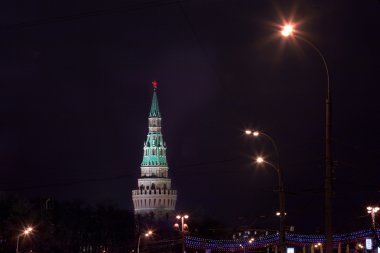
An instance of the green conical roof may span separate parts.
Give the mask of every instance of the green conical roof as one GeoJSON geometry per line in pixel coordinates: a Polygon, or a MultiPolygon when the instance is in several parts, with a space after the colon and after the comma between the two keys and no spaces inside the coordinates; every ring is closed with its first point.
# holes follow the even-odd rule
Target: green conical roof
{"type": "Polygon", "coordinates": [[[150,113],[149,112],[149,117],[161,117],[160,115],[158,101],[156,91],[156,89],[154,89],[152,101],[150,113]]]}

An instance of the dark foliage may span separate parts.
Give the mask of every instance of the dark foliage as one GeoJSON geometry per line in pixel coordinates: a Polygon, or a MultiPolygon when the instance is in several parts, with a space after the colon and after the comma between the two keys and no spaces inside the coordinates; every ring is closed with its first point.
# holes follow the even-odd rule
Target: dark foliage
{"type": "Polygon", "coordinates": [[[30,225],[33,226],[33,234],[29,236],[20,236],[20,252],[25,252],[31,249],[35,252],[54,252],[58,253],[87,252],[103,252],[104,249],[108,252],[129,252],[134,246],[135,238],[135,234],[134,230],[135,226],[133,213],[129,211],[119,209],[114,205],[110,203],[102,203],[95,206],[89,206],[80,201],[64,202],[57,202],[52,206],[46,206],[42,200],[28,200],[15,195],[6,194],[2,193],[0,197],[0,252],[15,252],[17,238],[22,232],[24,228],[30,225]]]}

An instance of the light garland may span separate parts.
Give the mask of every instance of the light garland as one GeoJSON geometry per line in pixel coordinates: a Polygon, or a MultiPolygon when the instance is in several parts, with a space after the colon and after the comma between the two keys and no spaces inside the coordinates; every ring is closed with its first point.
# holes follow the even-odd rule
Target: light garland
{"type": "MultiPolygon", "coordinates": [[[[185,247],[196,250],[203,250],[210,249],[213,251],[229,252],[233,251],[258,249],[259,248],[265,248],[275,246],[279,246],[279,235],[275,234],[254,238],[256,239],[250,242],[246,239],[228,240],[222,240],[208,239],[191,236],[185,236],[185,247]]],[[[319,243],[324,245],[325,241],[325,235],[312,235],[288,233],[286,235],[286,244],[297,246],[311,246],[319,243]]],[[[335,245],[359,242],[365,238],[373,238],[374,234],[373,231],[368,229],[344,234],[338,234],[333,236],[333,242],[335,245]]],[[[376,229],[377,236],[380,236],[380,229],[376,229]]]]}

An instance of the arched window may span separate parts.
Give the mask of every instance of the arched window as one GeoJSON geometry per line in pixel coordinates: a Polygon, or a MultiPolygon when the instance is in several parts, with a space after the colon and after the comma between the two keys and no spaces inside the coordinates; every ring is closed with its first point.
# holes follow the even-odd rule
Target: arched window
{"type": "Polygon", "coordinates": [[[153,190],[155,190],[155,185],[156,184],[152,183],[151,188],[153,190]]]}

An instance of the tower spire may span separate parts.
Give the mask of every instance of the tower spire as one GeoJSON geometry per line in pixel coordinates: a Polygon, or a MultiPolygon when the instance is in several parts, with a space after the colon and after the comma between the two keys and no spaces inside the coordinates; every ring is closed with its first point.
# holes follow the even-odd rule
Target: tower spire
{"type": "Polygon", "coordinates": [[[157,84],[158,84],[156,80],[155,79],[152,83],[153,87],[153,96],[152,100],[151,109],[149,115],[150,118],[155,117],[160,117],[160,115],[158,101],[156,92],[157,88],[157,84]]]}

